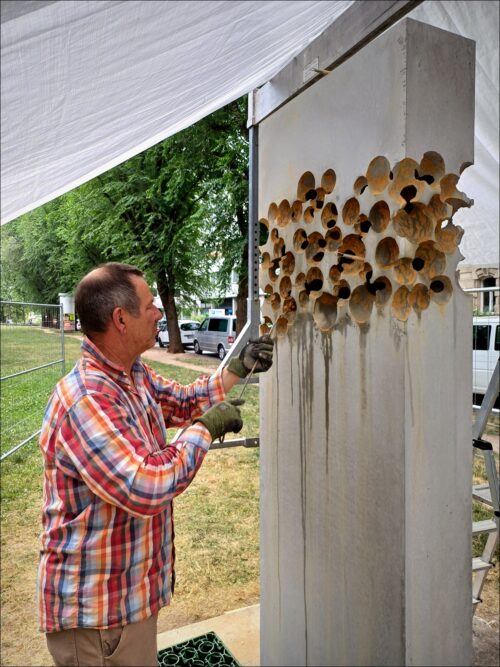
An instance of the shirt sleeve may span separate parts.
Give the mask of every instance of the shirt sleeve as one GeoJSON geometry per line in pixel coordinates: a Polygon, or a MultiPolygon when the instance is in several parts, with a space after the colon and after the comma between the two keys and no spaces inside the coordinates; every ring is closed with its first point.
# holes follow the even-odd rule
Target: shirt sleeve
{"type": "Polygon", "coordinates": [[[71,469],[76,470],[91,491],[106,502],[116,506],[137,517],[148,518],[163,511],[173,498],[187,488],[198,470],[211,443],[210,433],[202,424],[196,423],[185,430],[180,439],[164,448],[152,451],[137,423],[123,404],[105,394],[86,394],[70,409],[61,425],[57,439],[56,458],[57,465],[67,474],[71,469]]]}
{"type": "Polygon", "coordinates": [[[161,408],[165,422],[167,428],[184,427],[205,412],[211,406],[224,400],[225,394],[222,379],[222,372],[218,371],[211,376],[205,375],[198,378],[192,383],[188,385],[183,385],[173,380],[164,378],[144,363],[145,381],[152,396],[161,408]]]}

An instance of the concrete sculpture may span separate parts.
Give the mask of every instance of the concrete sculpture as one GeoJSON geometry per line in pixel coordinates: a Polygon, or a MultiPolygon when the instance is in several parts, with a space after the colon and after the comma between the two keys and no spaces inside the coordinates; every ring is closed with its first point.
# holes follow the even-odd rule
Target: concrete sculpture
{"type": "Polygon", "coordinates": [[[471,665],[471,382],[471,309],[468,297],[460,290],[455,273],[462,230],[452,219],[457,210],[472,204],[458,183],[461,169],[473,160],[474,89],[474,42],[406,18],[265,119],[259,124],[259,215],[269,234],[261,250],[260,284],[265,293],[263,330],[274,324],[277,336],[274,367],[261,380],[261,665],[471,665]]]}

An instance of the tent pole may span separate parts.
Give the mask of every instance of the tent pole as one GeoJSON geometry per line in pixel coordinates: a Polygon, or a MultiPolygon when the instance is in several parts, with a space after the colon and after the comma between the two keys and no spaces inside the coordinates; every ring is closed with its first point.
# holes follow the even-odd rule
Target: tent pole
{"type": "Polygon", "coordinates": [[[247,318],[250,323],[250,338],[257,337],[259,333],[260,315],[259,292],[259,233],[258,210],[258,159],[259,129],[258,125],[250,125],[249,130],[249,200],[248,223],[248,287],[247,318]]]}

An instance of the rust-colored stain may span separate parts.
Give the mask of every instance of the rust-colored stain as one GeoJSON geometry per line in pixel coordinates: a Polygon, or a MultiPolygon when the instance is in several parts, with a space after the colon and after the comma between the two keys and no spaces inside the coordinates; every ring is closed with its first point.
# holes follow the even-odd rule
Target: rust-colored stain
{"type": "Polygon", "coordinates": [[[333,168],[326,169],[318,181],[312,171],[305,171],[298,181],[296,192],[282,193],[283,198],[269,204],[265,217],[258,220],[262,228],[269,236],[261,249],[261,287],[265,294],[261,332],[267,331],[274,324],[278,336],[286,336],[298,313],[309,313],[318,329],[325,334],[341,324],[346,314],[363,328],[368,325],[375,305],[379,314],[390,304],[390,312],[395,319],[405,322],[413,312],[417,316],[435,304],[443,308],[453,295],[453,284],[445,272],[455,268],[458,258],[457,249],[463,234],[462,228],[453,222],[453,215],[460,208],[474,204],[458,187],[460,176],[447,172],[444,159],[436,151],[426,151],[419,161],[406,157],[393,165],[383,156],[373,157],[365,173],[356,178],[351,192],[342,200],[336,191],[337,176],[333,168]]]}

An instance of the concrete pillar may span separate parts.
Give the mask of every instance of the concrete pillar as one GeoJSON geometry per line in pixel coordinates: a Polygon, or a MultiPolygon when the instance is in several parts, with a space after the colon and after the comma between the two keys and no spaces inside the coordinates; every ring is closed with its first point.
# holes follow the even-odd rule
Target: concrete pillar
{"type": "Polygon", "coordinates": [[[259,214],[271,233],[262,253],[260,285],[268,294],[263,313],[278,333],[275,365],[261,380],[261,665],[469,665],[471,661],[471,300],[460,290],[456,276],[461,230],[448,221],[457,207],[473,203],[456,187],[460,168],[473,160],[474,92],[474,42],[407,18],[260,123],[259,214]]]}

